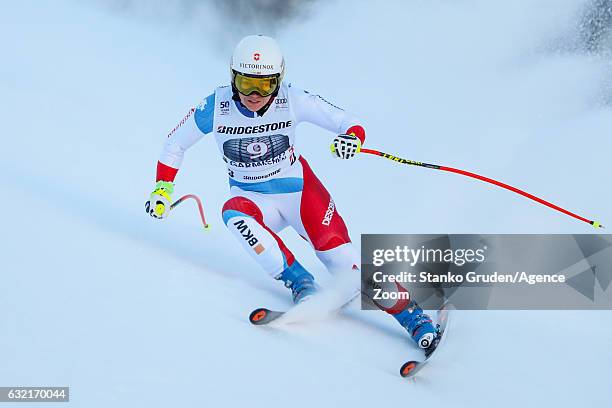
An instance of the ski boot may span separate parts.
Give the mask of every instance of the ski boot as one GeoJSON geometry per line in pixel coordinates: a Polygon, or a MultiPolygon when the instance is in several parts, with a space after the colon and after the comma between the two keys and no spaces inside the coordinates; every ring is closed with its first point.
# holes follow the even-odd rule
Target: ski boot
{"type": "Polygon", "coordinates": [[[317,289],[312,275],[304,269],[302,265],[296,260],[295,260],[292,265],[286,268],[276,279],[283,281],[286,287],[291,289],[294,304],[300,303],[316,293],[317,289]]]}
{"type": "Polygon", "coordinates": [[[438,330],[433,324],[431,318],[426,314],[423,311],[416,302],[411,301],[404,310],[399,313],[392,315],[408,332],[420,348],[427,349],[433,344],[438,334],[438,330]]]}

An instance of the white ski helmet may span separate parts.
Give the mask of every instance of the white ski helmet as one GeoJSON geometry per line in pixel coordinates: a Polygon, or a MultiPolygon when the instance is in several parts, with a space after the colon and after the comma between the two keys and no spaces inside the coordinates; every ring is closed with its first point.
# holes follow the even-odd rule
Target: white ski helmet
{"type": "Polygon", "coordinates": [[[242,39],[235,48],[232,56],[230,65],[232,84],[233,89],[236,90],[234,81],[236,74],[240,74],[251,77],[266,77],[273,76],[277,78],[277,83],[279,88],[284,75],[284,59],[280,48],[278,44],[273,38],[262,35],[250,35],[242,39]]]}

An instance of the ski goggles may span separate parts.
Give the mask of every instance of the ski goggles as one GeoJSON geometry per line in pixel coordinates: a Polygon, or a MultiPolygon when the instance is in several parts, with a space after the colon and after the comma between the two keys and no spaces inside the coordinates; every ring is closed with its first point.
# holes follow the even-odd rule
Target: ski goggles
{"type": "Polygon", "coordinates": [[[235,72],[234,75],[234,86],[242,95],[250,95],[255,92],[264,97],[268,96],[274,93],[279,88],[279,78],[277,75],[269,76],[249,76],[235,72]]]}

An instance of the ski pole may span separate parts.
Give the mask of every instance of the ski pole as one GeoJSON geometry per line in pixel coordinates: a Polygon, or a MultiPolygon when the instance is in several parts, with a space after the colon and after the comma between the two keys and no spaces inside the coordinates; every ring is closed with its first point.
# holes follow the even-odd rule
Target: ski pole
{"type": "Polygon", "coordinates": [[[591,225],[596,228],[603,228],[603,225],[596,221],[588,219],[571,212],[552,203],[517,188],[493,179],[470,172],[450,167],[404,159],[376,150],[362,148],[359,152],[363,153],[370,154],[382,157],[403,164],[450,172],[470,177],[496,185],[514,192],[551,208],[591,225]]]}
{"type": "Polygon", "coordinates": [[[188,199],[192,199],[196,201],[203,227],[207,231],[211,226],[206,222],[202,203],[199,197],[193,194],[188,194],[181,197],[170,206],[170,210],[173,210],[179,205],[183,202],[188,199]]]}

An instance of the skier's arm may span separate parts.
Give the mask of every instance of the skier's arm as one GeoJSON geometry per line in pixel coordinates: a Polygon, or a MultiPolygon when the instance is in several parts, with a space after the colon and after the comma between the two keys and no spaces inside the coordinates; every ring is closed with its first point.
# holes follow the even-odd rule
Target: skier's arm
{"type": "Polygon", "coordinates": [[[185,151],[192,146],[206,134],[212,131],[214,111],[214,94],[212,94],[200,105],[196,108],[192,108],[188,113],[170,133],[164,145],[157,164],[155,188],[145,206],[146,211],[154,218],[165,218],[168,214],[167,210],[172,202],[171,196],[174,188],[173,182],[182,163],[185,151]]]}
{"type": "Polygon", "coordinates": [[[337,134],[344,134],[357,136],[362,145],[365,141],[365,129],[360,125],[360,121],[352,115],[319,96],[289,85],[289,94],[293,101],[294,113],[296,117],[296,122],[309,122],[331,131],[337,134]]]}
{"type": "Polygon", "coordinates": [[[212,127],[214,111],[214,94],[212,94],[205,99],[205,102],[196,108],[192,108],[188,113],[169,134],[165,143],[157,165],[156,181],[173,181],[182,163],[185,151],[201,139],[206,134],[212,132],[212,127]]]}

